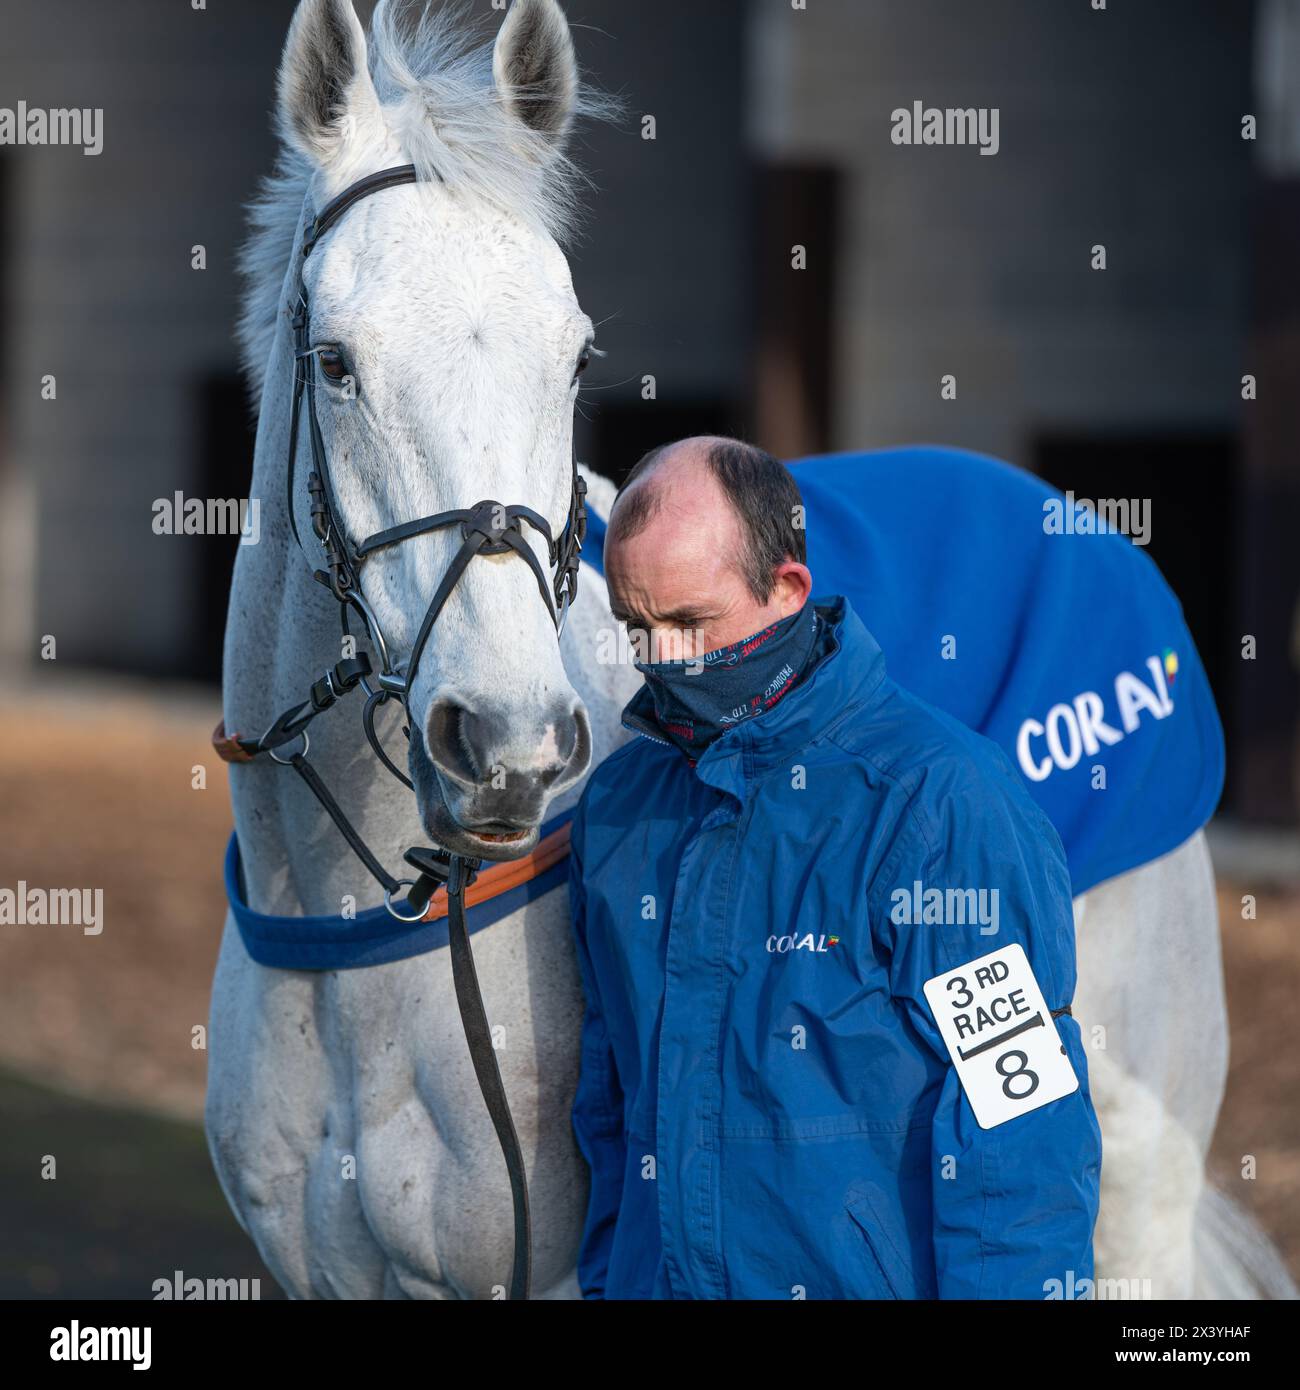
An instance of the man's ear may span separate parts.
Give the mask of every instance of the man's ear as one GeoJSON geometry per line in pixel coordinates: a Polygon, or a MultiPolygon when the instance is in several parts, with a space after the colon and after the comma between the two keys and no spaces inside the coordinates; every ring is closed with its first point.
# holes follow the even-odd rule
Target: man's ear
{"type": "Polygon", "coordinates": [[[578,83],[577,64],[568,22],[557,0],[514,0],[495,42],[493,57],[494,84],[504,105],[524,126],[547,140],[558,151],[566,142],[575,111],[578,83]]]}
{"type": "Polygon", "coordinates": [[[375,138],[382,130],[380,103],[368,71],[365,35],[350,0],[301,0],[291,23],[279,72],[278,89],[278,120],[282,138],[318,167],[327,168],[353,140],[375,138]]]}
{"type": "Polygon", "coordinates": [[[801,609],[811,596],[813,582],[811,573],[807,566],[788,557],[774,572],[774,595],[785,617],[801,609]]]}

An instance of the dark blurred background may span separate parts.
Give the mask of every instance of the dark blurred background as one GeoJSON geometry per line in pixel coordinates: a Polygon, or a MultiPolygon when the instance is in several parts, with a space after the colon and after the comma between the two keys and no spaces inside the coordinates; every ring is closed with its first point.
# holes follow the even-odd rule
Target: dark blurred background
{"type": "MultiPolygon", "coordinates": [[[[1275,827],[1262,862],[1294,866],[1295,616],[1300,584],[1300,275],[1300,3],[1296,0],[1181,0],[1093,9],[1083,0],[809,0],[565,0],[585,69],[628,103],[622,124],[584,128],[577,153],[597,185],[572,263],[579,297],[609,355],[593,367],[581,402],[579,457],[618,479],[647,447],[695,431],[743,433],[783,456],[914,442],[950,443],[1004,457],[1083,497],[1150,497],[1153,555],[1180,596],[1218,698],[1228,738],[1227,811],[1237,827],[1275,827]],[[1000,109],[1000,152],[892,145],[890,111],[914,103],[1000,109]],[[958,379],[958,400],[939,399],[941,376],[958,379]],[[807,270],[791,271],[793,246],[807,247],[807,270]],[[1108,270],[1089,266],[1096,243],[1107,247],[1108,270]],[[1242,139],[1244,117],[1258,119],[1258,139],[1242,139]]],[[[12,0],[5,12],[0,105],[104,107],[105,151],[0,147],[0,651],[15,722],[0,740],[7,790],[0,808],[5,884],[120,831],[136,890],[171,879],[185,903],[200,873],[204,950],[182,952],[201,1022],[221,911],[215,861],[228,813],[217,789],[196,816],[193,797],[167,802],[147,777],[133,793],[102,759],[105,743],[128,747],[159,698],[198,725],[215,707],[233,538],[155,538],[150,528],[154,498],[245,496],[251,471],[252,426],[232,342],[244,205],[273,160],[269,105],[292,0],[212,0],[205,11],[161,0],[12,0]],[[188,832],[193,874],[179,850],[141,860],[140,804],[188,832]],[[86,833],[68,835],[91,775],[116,788],[86,833]],[[42,635],[55,634],[67,703],[50,706],[42,635]],[[194,246],[206,247],[207,269],[190,268],[194,246]]],[[[119,1065],[130,1038],[67,959],[6,945],[0,1060],[73,1086],[196,1113],[203,1062],[179,1044],[172,1088],[119,1065]],[[64,1000],[61,1024],[39,1017],[51,995],[64,1000]]],[[[176,730],[175,777],[205,755],[176,730]]],[[[168,917],[153,947],[176,936],[168,917]]]]}
{"type": "MultiPolygon", "coordinates": [[[[1299,580],[1296,380],[1300,340],[1300,125],[1295,4],[1213,0],[1109,8],[1018,0],[820,0],[802,12],[784,0],[570,1],[582,60],[597,81],[629,101],[621,127],[588,126],[579,151],[597,186],[573,264],[579,295],[608,351],[584,396],[580,456],[616,478],[650,445],[696,430],[743,432],[785,456],[922,441],[954,443],[1007,458],[1082,496],[1151,497],[1154,555],[1182,598],[1229,726],[1229,807],[1248,819],[1291,820],[1290,752],[1297,693],[1288,640],[1299,580]],[[892,145],[889,112],[912,103],[1000,108],[1000,152],[892,145]],[[1243,632],[1260,639],[1254,664],[1239,659],[1243,632]],[[939,401],[942,374],[958,377],[958,400],[939,401]],[[790,271],[793,245],[808,247],[808,270],[790,271]],[[1106,245],[1109,269],[1090,269],[1092,244],[1106,245]],[[1259,140],[1242,140],[1243,115],[1259,117],[1259,140]],[[1255,376],[1259,399],[1243,403],[1241,377],[1255,376]],[[656,140],[641,139],[642,115],[655,117],[656,140]]],[[[32,104],[104,107],[105,152],[0,147],[0,496],[3,500],[3,655],[30,663],[36,634],[58,633],[61,662],[216,682],[232,543],[228,538],[144,545],[156,496],[240,497],[247,491],[253,439],[231,341],[243,205],[273,158],[268,106],[291,0],[223,1],[202,12],[156,0],[65,0],[8,7],[0,86],[32,104]],[[40,399],[45,373],[58,378],[58,402],[40,399]],[[191,270],[191,246],[206,247],[207,270],[191,270]]]]}

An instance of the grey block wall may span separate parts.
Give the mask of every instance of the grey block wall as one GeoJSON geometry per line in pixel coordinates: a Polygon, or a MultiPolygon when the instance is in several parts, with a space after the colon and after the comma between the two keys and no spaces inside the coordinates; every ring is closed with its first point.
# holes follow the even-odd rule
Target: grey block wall
{"type": "Polygon", "coordinates": [[[148,0],[62,0],[57,4],[16,4],[6,14],[0,80],[4,105],[103,107],[105,148],[94,158],[74,148],[0,147],[6,222],[3,424],[0,428],[0,496],[15,548],[0,575],[6,590],[3,658],[20,666],[31,661],[41,636],[55,635],[59,662],[165,669],[168,650],[185,645],[197,551],[183,540],[152,535],[152,500],[198,487],[201,450],[196,395],[206,376],[231,370],[235,251],[243,232],[241,206],[272,157],[268,112],[274,60],[293,6],[286,0],[210,5],[206,11],[148,0]],[[49,373],[57,379],[57,400],[41,400],[41,378],[49,373]],[[191,246],[207,247],[207,271],[191,270],[191,246]]]}
{"type": "Polygon", "coordinates": [[[755,0],[752,142],[764,156],[835,164],[845,179],[837,337],[839,384],[834,426],[837,448],[923,440],[960,444],[1031,464],[1030,441],[1041,432],[1238,427],[1247,283],[1245,217],[1252,150],[1239,138],[1240,118],[1250,107],[1252,5],[1194,0],[1174,6],[1113,4],[1103,13],[1079,3],[814,0],[798,11],[786,0],[755,0]],[[891,144],[891,112],[919,100],[934,107],[998,107],[1001,152],[988,157],[970,148],[891,144]],[[1090,247],[1105,244],[1110,269],[1090,270],[1090,247]],[[957,376],[957,401],[940,400],[940,377],[957,376]]]}

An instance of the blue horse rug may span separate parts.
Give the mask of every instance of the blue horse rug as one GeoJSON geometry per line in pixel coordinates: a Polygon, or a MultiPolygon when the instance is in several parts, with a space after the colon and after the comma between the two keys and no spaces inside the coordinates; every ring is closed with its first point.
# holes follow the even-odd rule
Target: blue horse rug
{"type": "Polygon", "coordinates": [[[790,465],[803,497],[814,595],[844,594],[883,648],[889,674],[901,685],[1001,744],[1062,838],[1076,894],[1173,850],[1209,820],[1222,794],[1224,739],[1210,687],[1176,597],[1142,549],[1028,473],[988,457],[938,446],[808,458],[790,465]]]}

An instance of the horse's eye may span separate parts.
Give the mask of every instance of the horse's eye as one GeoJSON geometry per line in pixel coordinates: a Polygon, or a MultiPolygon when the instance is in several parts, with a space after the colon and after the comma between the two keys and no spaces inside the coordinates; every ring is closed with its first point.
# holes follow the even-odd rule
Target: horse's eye
{"type": "Polygon", "coordinates": [[[585,347],[582,352],[575,367],[574,380],[576,382],[580,378],[590,365],[592,358],[592,351],[590,347],[585,347]]]}
{"type": "Polygon", "coordinates": [[[338,351],[331,349],[322,349],[318,354],[321,370],[328,379],[335,382],[341,382],[347,377],[347,369],[343,357],[338,351]]]}

